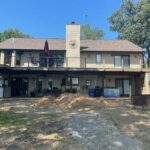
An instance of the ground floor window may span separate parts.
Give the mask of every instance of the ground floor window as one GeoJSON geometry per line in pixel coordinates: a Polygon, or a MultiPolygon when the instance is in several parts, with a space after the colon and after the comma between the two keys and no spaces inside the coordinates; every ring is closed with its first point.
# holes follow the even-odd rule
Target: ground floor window
{"type": "Polygon", "coordinates": [[[67,80],[67,85],[79,85],[79,78],[77,77],[68,77],[67,80]]]}
{"type": "Polygon", "coordinates": [[[86,86],[89,87],[91,86],[91,80],[86,80],[86,86]]]}
{"type": "Polygon", "coordinates": [[[79,79],[77,78],[72,78],[72,85],[78,85],[79,83],[79,79]]]}

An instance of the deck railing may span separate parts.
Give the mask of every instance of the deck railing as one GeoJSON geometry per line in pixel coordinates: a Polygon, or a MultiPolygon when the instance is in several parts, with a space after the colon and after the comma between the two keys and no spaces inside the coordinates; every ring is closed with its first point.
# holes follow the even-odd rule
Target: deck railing
{"type": "Polygon", "coordinates": [[[8,61],[3,64],[0,65],[2,65],[10,67],[23,68],[43,68],[47,69],[54,68],[88,68],[105,69],[142,69],[146,68],[147,65],[142,63],[141,59],[137,64],[131,64],[127,63],[125,64],[121,62],[121,64],[117,64],[115,67],[115,62],[112,62],[108,60],[106,61],[103,57],[102,61],[100,61],[96,62],[96,58],[88,58],[80,57],[82,58],[76,57],[70,57],[66,58],[60,57],[55,58],[53,57],[43,57],[39,58],[33,57],[22,57],[21,60],[17,59],[15,58],[17,57],[11,57],[10,61],[8,63],[8,61]]]}

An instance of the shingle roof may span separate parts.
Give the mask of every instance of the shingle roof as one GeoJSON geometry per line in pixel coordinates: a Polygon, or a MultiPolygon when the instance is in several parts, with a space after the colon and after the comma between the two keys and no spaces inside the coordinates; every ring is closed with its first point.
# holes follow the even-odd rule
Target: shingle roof
{"type": "MultiPolygon", "coordinates": [[[[0,49],[10,49],[27,50],[43,50],[44,48],[45,41],[48,40],[50,50],[66,50],[66,46],[65,43],[66,43],[65,39],[47,39],[21,38],[11,38],[1,43],[0,44],[0,49]]],[[[118,51],[120,52],[125,51],[138,52],[142,52],[145,50],[140,47],[126,40],[81,40],[81,51],[118,51]]]]}

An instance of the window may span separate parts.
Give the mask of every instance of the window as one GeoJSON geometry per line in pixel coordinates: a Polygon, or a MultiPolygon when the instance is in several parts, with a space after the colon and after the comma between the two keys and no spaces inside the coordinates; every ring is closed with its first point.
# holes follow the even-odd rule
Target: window
{"type": "Polygon", "coordinates": [[[115,68],[119,68],[123,67],[128,68],[129,66],[129,56],[115,56],[115,68]]]}
{"type": "Polygon", "coordinates": [[[79,83],[79,82],[78,78],[72,78],[72,85],[78,85],[79,83]]]}
{"type": "Polygon", "coordinates": [[[68,77],[67,80],[67,85],[71,85],[69,84],[74,85],[78,85],[79,83],[79,79],[75,77],[68,77]]]}
{"type": "Polygon", "coordinates": [[[129,56],[124,56],[122,57],[123,61],[123,67],[128,68],[129,66],[129,56]]]}
{"type": "Polygon", "coordinates": [[[89,87],[91,86],[91,80],[86,80],[86,86],[89,87]]]}
{"type": "Polygon", "coordinates": [[[47,67],[47,58],[40,58],[40,67],[47,67]]]}
{"type": "Polygon", "coordinates": [[[117,68],[121,68],[122,65],[121,56],[115,56],[115,67],[117,68]]]}
{"type": "Polygon", "coordinates": [[[21,64],[21,57],[22,53],[16,53],[16,65],[20,66],[21,64]]]}
{"type": "Polygon", "coordinates": [[[102,58],[101,54],[96,54],[96,64],[101,64],[102,62],[102,58]]]}
{"type": "Polygon", "coordinates": [[[11,64],[11,60],[12,52],[5,52],[5,64],[11,65],[9,64],[11,64]]]}
{"type": "Polygon", "coordinates": [[[40,53],[40,66],[43,67],[48,67],[46,66],[53,67],[62,67],[64,63],[64,53],[56,52],[49,52],[47,56],[44,55],[44,53],[40,53]]]}

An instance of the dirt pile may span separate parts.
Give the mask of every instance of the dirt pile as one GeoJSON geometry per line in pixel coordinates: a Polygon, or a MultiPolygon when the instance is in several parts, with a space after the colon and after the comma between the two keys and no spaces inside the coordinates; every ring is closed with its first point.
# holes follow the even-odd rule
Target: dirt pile
{"type": "Polygon", "coordinates": [[[35,106],[40,107],[50,106],[55,105],[60,106],[62,108],[67,109],[76,108],[93,107],[91,108],[96,107],[111,107],[113,105],[111,101],[104,98],[91,98],[89,97],[78,93],[78,94],[77,94],[66,93],[62,94],[58,97],[49,96],[41,98],[38,102],[36,102],[35,106]]]}

